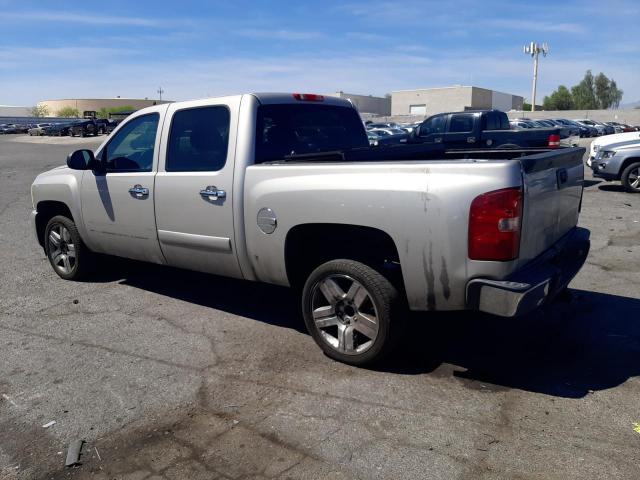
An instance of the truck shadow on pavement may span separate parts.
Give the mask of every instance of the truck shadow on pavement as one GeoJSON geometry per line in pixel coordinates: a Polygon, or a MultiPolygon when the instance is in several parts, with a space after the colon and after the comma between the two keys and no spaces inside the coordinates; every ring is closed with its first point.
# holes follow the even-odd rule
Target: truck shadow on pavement
{"type": "Polygon", "coordinates": [[[469,388],[487,391],[515,388],[559,397],[580,398],[594,391],[615,387],[640,374],[640,300],[631,298],[580,290],[570,290],[566,296],[527,316],[513,319],[505,319],[478,313],[464,312],[438,315],[437,322],[430,322],[429,315],[416,315],[410,322],[412,331],[406,342],[406,348],[390,363],[388,371],[407,374],[429,372],[433,375],[453,376],[469,388]]]}
{"type": "MultiPolygon", "coordinates": [[[[515,388],[559,397],[580,398],[594,391],[615,387],[640,374],[640,299],[580,290],[570,290],[565,297],[527,316],[514,319],[505,319],[475,312],[427,313],[409,314],[406,336],[396,353],[371,370],[393,374],[412,375],[426,374],[454,378],[470,388],[489,392],[515,388]]],[[[291,289],[118,259],[114,260],[96,281],[113,281],[198,305],[253,319],[257,321],[306,333],[300,310],[299,295],[291,289]]]]}

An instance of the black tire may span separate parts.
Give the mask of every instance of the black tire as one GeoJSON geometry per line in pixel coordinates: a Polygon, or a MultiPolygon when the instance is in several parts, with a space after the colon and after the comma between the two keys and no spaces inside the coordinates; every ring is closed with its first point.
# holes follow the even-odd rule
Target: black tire
{"type": "Polygon", "coordinates": [[[621,175],[621,182],[626,191],[630,193],[640,193],[640,162],[636,162],[627,166],[624,170],[621,175]]]}
{"type": "Polygon", "coordinates": [[[73,221],[65,216],[59,215],[50,219],[45,229],[44,236],[44,242],[45,252],[54,271],[62,278],[66,280],[79,280],[87,275],[91,268],[93,261],[93,255],[83,242],[73,221]],[[59,249],[55,244],[55,238],[57,237],[59,244],[59,249]],[[68,236],[64,232],[61,228],[68,232],[68,236]],[[67,260],[63,258],[66,254],[67,260]]]}
{"type": "Polygon", "coordinates": [[[321,265],[310,274],[303,288],[302,297],[302,306],[305,323],[310,334],[327,356],[344,363],[360,366],[378,362],[391,352],[402,335],[405,313],[398,291],[388,279],[367,265],[353,260],[340,259],[330,261],[321,265]],[[342,298],[333,304],[322,290],[327,288],[327,280],[338,286],[336,298],[342,298]],[[366,297],[358,294],[359,287],[363,287],[366,297]],[[317,306],[323,301],[329,305],[317,306]],[[321,326],[316,322],[323,322],[327,325],[321,326]],[[364,334],[375,330],[374,334],[364,334]],[[351,297],[352,288],[356,289],[351,297]],[[313,318],[316,311],[317,320],[313,318]]]}

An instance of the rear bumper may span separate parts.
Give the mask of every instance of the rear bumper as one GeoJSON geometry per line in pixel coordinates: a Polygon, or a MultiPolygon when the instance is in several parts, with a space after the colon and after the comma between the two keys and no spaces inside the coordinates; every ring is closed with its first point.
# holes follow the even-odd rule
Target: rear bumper
{"type": "Polygon", "coordinates": [[[542,255],[504,280],[494,280],[478,278],[469,281],[467,285],[467,308],[506,317],[513,317],[525,314],[535,309],[554,298],[558,292],[562,291],[576,275],[583,265],[587,257],[590,246],[590,232],[585,229],[576,227],[542,255]]]}

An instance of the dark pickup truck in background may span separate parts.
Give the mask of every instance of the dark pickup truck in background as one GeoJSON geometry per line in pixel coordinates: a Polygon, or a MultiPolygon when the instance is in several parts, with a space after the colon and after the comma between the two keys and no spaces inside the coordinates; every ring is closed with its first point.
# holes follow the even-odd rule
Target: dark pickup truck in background
{"type": "Polygon", "coordinates": [[[98,128],[95,121],[91,119],[84,120],[78,121],[72,124],[69,129],[69,136],[78,136],[83,137],[91,135],[98,135],[98,128]]]}
{"type": "Polygon", "coordinates": [[[423,143],[443,144],[445,149],[503,148],[558,148],[562,146],[571,146],[578,140],[572,137],[567,129],[558,128],[519,130],[511,129],[506,113],[496,110],[485,110],[481,111],[469,111],[437,114],[428,118],[413,131],[408,141],[410,143],[423,143]]]}

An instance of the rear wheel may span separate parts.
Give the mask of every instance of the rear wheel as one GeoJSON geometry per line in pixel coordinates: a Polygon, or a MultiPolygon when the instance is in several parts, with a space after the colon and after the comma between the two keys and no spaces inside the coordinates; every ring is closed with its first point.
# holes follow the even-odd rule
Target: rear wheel
{"type": "Polygon", "coordinates": [[[626,191],[633,193],[640,193],[640,162],[636,162],[626,167],[621,176],[621,180],[622,184],[626,191]]]}
{"type": "Polygon", "coordinates": [[[85,276],[88,271],[90,266],[92,253],[84,244],[73,221],[67,217],[59,215],[50,219],[46,227],[44,240],[45,252],[54,271],[62,278],[68,280],[77,280],[85,276]]]}
{"type": "Polygon", "coordinates": [[[403,318],[398,291],[385,277],[365,264],[350,260],[333,260],[320,266],[313,271],[306,282],[303,291],[303,313],[307,328],[315,341],[328,356],[339,361],[354,365],[365,365],[381,359],[392,350],[401,334],[403,318]]]}

